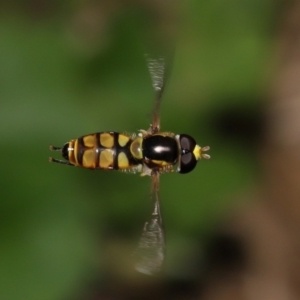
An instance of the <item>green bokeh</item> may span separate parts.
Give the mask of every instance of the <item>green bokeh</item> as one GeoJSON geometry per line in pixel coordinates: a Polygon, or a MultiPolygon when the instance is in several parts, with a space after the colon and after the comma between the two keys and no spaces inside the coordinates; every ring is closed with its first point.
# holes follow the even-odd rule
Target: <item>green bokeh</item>
{"type": "MultiPolygon", "coordinates": [[[[70,31],[71,12],[56,4],[56,10],[49,17],[37,19],[22,10],[9,10],[8,16],[0,18],[0,132],[1,154],[0,230],[1,234],[0,259],[0,299],[62,299],[83,289],[86,281],[96,273],[105,276],[105,253],[110,233],[132,243],[139,231],[147,208],[146,201],[150,185],[150,179],[116,172],[95,172],[48,163],[49,143],[59,146],[71,139],[89,133],[108,130],[133,132],[149,127],[153,96],[150,79],[144,62],[141,36],[147,24],[138,9],[118,13],[108,27],[104,43],[78,46],[80,38],[76,37],[76,30],[70,31]]],[[[249,189],[255,180],[257,164],[255,153],[244,149],[241,145],[216,135],[209,125],[216,109],[236,104],[237,98],[242,106],[259,107],[259,96],[264,87],[264,74],[271,45],[271,27],[274,8],[269,1],[231,1],[214,1],[187,1],[182,10],[172,72],[169,78],[162,105],[162,130],[193,135],[201,146],[210,145],[212,160],[202,162],[194,172],[185,176],[174,174],[161,176],[161,195],[165,226],[170,241],[168,251],[171,258],[178,249],[176,242],[187,236],[192,239],[184,241],[192,247],[192,240],[208,232],[221,215],[235,205],[232,196],[243,190],[249,189]]],[[[73,5],[72,9],[80,9],[73,5]]]]}

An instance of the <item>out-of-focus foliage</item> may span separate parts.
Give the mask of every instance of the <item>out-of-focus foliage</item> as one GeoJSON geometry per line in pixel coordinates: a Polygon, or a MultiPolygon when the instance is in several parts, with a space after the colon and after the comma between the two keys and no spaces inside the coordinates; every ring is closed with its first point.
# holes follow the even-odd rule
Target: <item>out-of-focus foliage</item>
{"type": "MultiPolygon", "coordinates": [[[[156,5],[150,1],[106,4],[74,2],[71,6],[57,1],[48,6],[42,1],[27,1],[26,5],[18,2],[7,7],[3,4],[0,21],[0,132],[1,154],[0,229],[1,235],[0,258],[0,299],[63,299],[84,289],[86,282],[96,274],[101,280],[108,268],[123,268],[114,262],[116,256],[129,253],[139,235],[148,206],[147,197],[150,186],[150,179],[113,172],[95,172],[48,163],[49,143],[59,146],[71,139],[89,133],[108,130],[133,132],[149,126],[153,100],[150,78],[143,58],[144,48],[143,37],[156,21],[147,17],[147,12],[156,5]]],[[[244,110],[258,112],[270,61],[268,55],[274,6],[272,1],[203,1],[189,0],[178,6],[176,47],[172,69],[165,92],[162,107],[162,130],[191,134],[201,146],[210,145],[212,160],[201,162],[195,171],[185,176],[174,174],[162,176],[161,183],[162,206],[168,241],[168,256],[167,273],[179,277],[176,261],[188,254],[195,252],[196,242],[203,234],[208,234],[214,221],[234,204],[231,199],[234,194],[251,187],[256,175],[255,145],[248,140],[230,138],[217,127],[216,114],[238,103],[244,110]]],[[[189,272],[181,270],[181,275],[189,272]]]]}

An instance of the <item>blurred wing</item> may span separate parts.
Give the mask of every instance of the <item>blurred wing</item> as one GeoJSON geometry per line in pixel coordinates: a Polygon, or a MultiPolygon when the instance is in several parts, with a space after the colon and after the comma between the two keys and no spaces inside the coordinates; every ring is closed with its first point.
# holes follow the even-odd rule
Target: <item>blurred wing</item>
{"type": "Polygon", "coordinates": [[[148,69],[150,73],[153,88],[155,92],[155,100],[153,113],[152,124],[153,131],[156,132],[160,130],[160,106],[166,78],[166,60],[165,56],[159,56],[159,55],[155,57],[150,55],[151,54],[146,54],[146,57],[148,69]]]}
{"type": "Polygon", "coordinates": [[[144,226],[143,232],[139,241],[136,253],[136,257],[137,261],[135,265],[135,269],[139,272],[149,275],[152,275],[160,271],[164,260],[165,254],[165,236],[162,221],[160,209],[159,192],[159,173],[152,175],[152,188],[151,195],[154,206],[153,211],[149,219],[144,226]]]}

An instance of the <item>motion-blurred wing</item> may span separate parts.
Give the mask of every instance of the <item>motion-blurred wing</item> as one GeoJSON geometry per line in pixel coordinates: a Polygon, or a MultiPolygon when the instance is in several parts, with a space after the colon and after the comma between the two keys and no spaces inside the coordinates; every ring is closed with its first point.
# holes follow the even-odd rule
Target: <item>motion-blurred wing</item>
{"type": "Polygon", "coordinates": [[[165,254],[165,236],[162,221],[160,209],[159,192],[159,174],[155,173],[152,177],[152,187],[151,196],[154,206],[153,211],[149,219],[144,226],[143,232],[139,241],[136,253],[136,262],[135,266],[136,270],[140,272],[148,275],[152,275],[160,271],[164,260],[165,254]]]}
{"type": "Polygon", "coordinates": [[[147,63],[148,69],[150,73],[153,88],[155,92],[155,101],[154,106],[152,123],[152,127],[154,131],[155,132],[159,131],[160,127],[160,107],[162,96],[164,89],[166,77],[166,60],[165,56],[159,55],[155,57],[156,56],[151,56],[150,54],[146,54],[147,63]]]}

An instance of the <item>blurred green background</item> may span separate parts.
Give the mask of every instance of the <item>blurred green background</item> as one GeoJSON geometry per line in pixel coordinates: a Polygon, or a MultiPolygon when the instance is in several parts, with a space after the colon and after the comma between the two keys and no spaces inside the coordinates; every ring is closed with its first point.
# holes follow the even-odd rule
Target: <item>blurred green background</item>
{"type": "MultiPolygon", "coordinates": [[[[59,158],[59,153],[50,153],[49,145],[61,146],[72,138],[99,131],[117,131],[136,132],[140,129],[147,129],[151,121],[153,94],[151,83],[144,59],[145,36],[151,32],[151,38],[160,37],[155,14],[160,23],[172,22],[167,0],[161,8],[155,1],[100,2],[94,1],[81,2],[14,1],[9,4],[1,3],[0,36],[0,130],[1,156],[0,228],[1,234],[0,257],[0,299],[66,299],[85,290],[88,282],[96,278],[100,282],[109,276],[123,276],[127,267],[126,258],[137,241],[149,208],[150,179],[116,172],[90,171],[48,163],[48,156],[59,158]]],[[[161,195],[163,215],[167,236],[168,257],[166,267],[166,277],[188,277],[192,270],[193,256],[199,256],[199,245],[210,233],[219,219],[240,204],[232,200],[255,186],[258,174],[255,134],[238,132],[231,137],[223,122],[232,115],[225,112],[241,111],[255,123],[263,105],[262,97],[271,71],[272,33],[276,7],[273,1],[204,1],[188,0],[175,8],[174,35],[170,34],[170,40],[162,39],[162,49],[175,44],[175,51],[161,110],[162,130],[193,135],[201,146],[210,145],[211,161],[201,161],[195,171],[187,175],[169,174],[161,177],[161,195]]],[[[233,133],[240,126],[233,123],[233,133]]]]}

